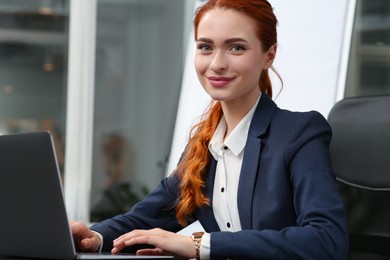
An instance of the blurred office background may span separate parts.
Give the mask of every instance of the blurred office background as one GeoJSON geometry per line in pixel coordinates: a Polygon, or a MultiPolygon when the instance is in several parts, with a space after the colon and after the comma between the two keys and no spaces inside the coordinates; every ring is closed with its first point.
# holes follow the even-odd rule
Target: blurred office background
{"type": "MultiPolygon", "coordinates": [[[[66,201],[70,219],[97,221],[126,210],[156,186],[163,177],[171,172],[185,143],[189,128],[208,101],[202,93],[192,70],[192,17],[194,9],[202,1],[186,0],[0,0],[0,134],[46,130],[52,132],[63,181],[66,201]],[[194,110],[183,110],[186,106],[194,110]]],[[[279,54],[275,64],[285,81],[285,87],[276,101],[280,106],[294,110],[318,110],[326,116],[333,104],[343,96],[354,96],[390,94],[390,0],[343,0],[321,1],[304,0],[294,1],[293,8],[299,7],[300,16],[286,1],[271,0],[279,17],[279,54]],[[291,36],[298,31],[305,34],[304,39],[291,36]],[[309,27],[306,16],[310,16],[316,29],[309,27]]]]}

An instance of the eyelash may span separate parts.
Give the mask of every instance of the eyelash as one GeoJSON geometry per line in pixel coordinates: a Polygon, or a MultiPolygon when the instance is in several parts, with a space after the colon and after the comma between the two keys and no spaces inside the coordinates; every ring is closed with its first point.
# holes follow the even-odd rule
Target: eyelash
{"type": "Polygon", "coordinates": [[[228,50],[230,50],[236,52],[241,52],[246,50],[247,49],[243,46],[239,45],[235,45],[233,46],[228,50]]]}
{"type": "MultiPolygon", "coordinates": [[[[240,45],[234,45],[229,48],[229,51],[236,52],[242,52],[246,50],[246,48],[244,46],[240,45]]],[[[201,51],[207,52],[212,50],[212,47],[210,45],[206,44],[200,44],[197,46],[197,50],[198,49],[201,51]]]]}
{"type": "Polygon", "coordinates": [[[202,51],[210,51],[211,49],[211,47],[209,45],[205,44],[199,44],[197,48],[202,51]]]}

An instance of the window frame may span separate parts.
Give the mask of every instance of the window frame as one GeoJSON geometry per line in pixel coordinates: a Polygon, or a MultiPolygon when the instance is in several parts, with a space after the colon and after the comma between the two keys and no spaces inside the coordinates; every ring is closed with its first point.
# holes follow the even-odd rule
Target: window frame
{"type": "Polygon", "coordinates": [[[74,0],[70,0],[69,35],[69,54],[68,70],[66,136],[65,168],[64,177],[64,196],[69,220],[89,221],[89,208],[92,170],[93,119],[94,107],[95,54],[96,38],[96,26],[97,0],[86,0],[80,1],[74,0]]]}
{"type": "Polygon", "coordinates": [[[350,59],[353,29],[356,12],[357,0],[349,0],[347,8],[346,17],[345,27],[343,39],[343,44],[342,48],[340,64],[338,80],[336,91],[335,99],[335,103],[343,99],[345,95],[346,86],[346,82],[348,70],[349,63],[350,59]]]}

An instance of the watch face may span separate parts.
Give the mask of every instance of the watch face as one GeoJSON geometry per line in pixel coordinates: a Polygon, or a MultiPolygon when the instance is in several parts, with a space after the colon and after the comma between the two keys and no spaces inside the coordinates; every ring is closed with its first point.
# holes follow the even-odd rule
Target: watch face
{"type": "Polygon", "coordinates": [[[205,232],[195,232],[192,234],[195,239],[198,239],[202,237],[204,233],[205,232]]]}

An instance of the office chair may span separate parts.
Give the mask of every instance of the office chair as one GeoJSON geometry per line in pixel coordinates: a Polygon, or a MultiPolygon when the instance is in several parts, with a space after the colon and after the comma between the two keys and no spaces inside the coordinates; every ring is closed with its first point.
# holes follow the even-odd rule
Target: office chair
{"type": "Polygon", "coordinates": [[[328,119],[333,131],[333,136],[330,146],[330,150],[333,168],[336,175],[338,188],[347,210],[349,224],[350,246],[350,259],[390,259],[390,95],[380,96],[345,98],[334,105],[330,112],[328,119]]]}

